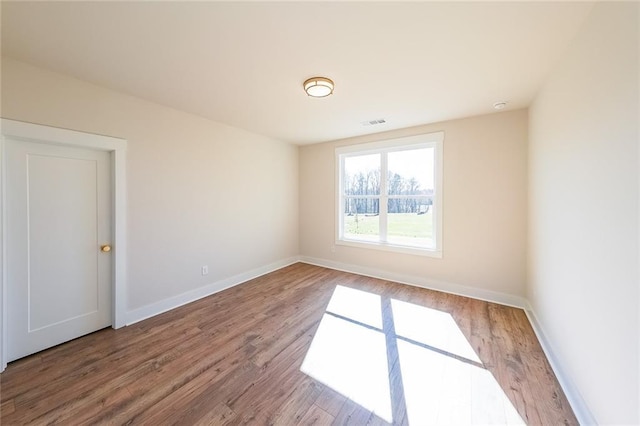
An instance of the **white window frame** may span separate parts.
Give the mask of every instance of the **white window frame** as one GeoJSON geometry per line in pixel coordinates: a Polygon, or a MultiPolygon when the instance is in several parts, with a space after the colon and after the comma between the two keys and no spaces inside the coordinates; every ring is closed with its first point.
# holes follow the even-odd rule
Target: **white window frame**
{"type": "Polygon", "coordinates": [[[338,245],[380,250],[433,257],[442,259],[442,241],[443,205],[442,201],[443,175],[442,171],[444,131],[386,140],[370,143],[339,147],[335,151],[335,163],[336,225],[335,244],[338,245]],[[418,148],[434,148],[434,177],[433,214],[434,248],[427,248],[395,244],[386,241],[386,231],[387,201],[389,197],[387,189],[387,153],[418,148]],[[361,198],[380,198],[380,241],[371,241],[357,240],[344,238],[344,225],[343,221],[344,203],[344,183],[343,174],[345,157],[368,154],[381,154],[380,187],[380,194],[373,196],[365,196],[361,198]]]}

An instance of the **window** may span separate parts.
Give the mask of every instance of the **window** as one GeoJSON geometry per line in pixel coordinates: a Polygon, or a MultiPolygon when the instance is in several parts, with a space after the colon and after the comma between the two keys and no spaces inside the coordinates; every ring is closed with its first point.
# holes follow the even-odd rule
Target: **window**
{"type": "Polygon", "coordinates": [[[442,257],[442,146],[444,132],[434,133],[353,146],[336,148],[337,174],[337,233],[336,244],[379,249],[438,257],[442,257]]]}

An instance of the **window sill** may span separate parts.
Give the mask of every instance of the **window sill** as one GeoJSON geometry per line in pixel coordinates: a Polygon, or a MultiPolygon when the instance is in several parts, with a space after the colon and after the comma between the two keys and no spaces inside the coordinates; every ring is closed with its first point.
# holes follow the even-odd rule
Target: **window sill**
{"type": "Polygon", "coordinates": [[[430,249],[416,247],[396,245],[387,243],[375,242],[369,242],[358,240],[337,239],[335,243],[336,245],[378,250],[399,253],[415,255],[436,258],[442,258],[442,250],[430,249]]]}

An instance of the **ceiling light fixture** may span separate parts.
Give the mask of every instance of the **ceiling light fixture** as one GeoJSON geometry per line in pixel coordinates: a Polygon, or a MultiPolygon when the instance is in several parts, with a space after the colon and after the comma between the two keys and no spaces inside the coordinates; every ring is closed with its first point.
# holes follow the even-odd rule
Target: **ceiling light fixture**
{"type": "Polygon", "coordinates": [[[507,102],[505,101],[500,101],[502,102],[497,102],[493,104],[494,109],[499,110],[501,110],[505,108],[507,104],[507,102]]]}
{"type": "Polygon", "coordinates": [[[333,81],[327,78],[323,77],[314,77],[305,81],[303,85],[304,89],[308,96],[315,97],[324,97],[328,96],[332,94],[334,89],[334,85],[333,81]]]}

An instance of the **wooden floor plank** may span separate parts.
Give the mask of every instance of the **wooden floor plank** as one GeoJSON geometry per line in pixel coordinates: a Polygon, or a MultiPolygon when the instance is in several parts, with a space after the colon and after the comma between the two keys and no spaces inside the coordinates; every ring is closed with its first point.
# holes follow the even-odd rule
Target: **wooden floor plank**
{"type": "Polygon", "coordinates": [[[339,414],[343,406],[347,399],[346,397],[335,391],[328,386],[326,386],[321,393],[317,398],[315,404],[316,405],[331,415],[333,419],[339,414]]]}
{"type": "MultiPolygon", "coordinates": [[[[358,404],[359,395],[344,396],[332,388],[331,374],[323,384],[300,370],[324,315],[338,285],[379,296],[382,328],[358,322],[357,315],[351,318],[348,310],[339,314],[352,327],[362,327],[369,333],[384,335],[389,382],[388,399],[394,424],[420,424],[420,407],[406,405],[422,389],[442,401],[427,412],[437,422],[475,421],[490,424],[522,422],[533,425],[558,424],[574,425],[578,424],[523,310],[305,264],[299,262],[198,301],[119,330],[105,329],[11,363],[0,377],[0,424],[226,424],[323,425],[333,424],[374,425],[388,424],[368,402],[368,409],[358,404]],[[419,335],[407,336],[395,328],[396,310],[405,307],[447,318],[456,333],[449,338],[461,340],[474,352],[473,361],[453,352],[439,340],[420,341],[419,335]],[[425,376],[423,383],[411,379],[425,376]]],[[[428,322],[426,313],[413,323],[417,330],[443,332],[428,322]]],[[[349,369],[340,373],[349,379],[349,369]]]]}
{"type": "MultiPolygon", "coordinates": [[[[332,424],[335,418],[329,414],[325,411],[314,404],[309,409],[300,421],[299,424],[305,426],[328,426],[332,424]]],[[[281,425],[285,426],[291,423],[286,422],[281,425]]]]}
{"type": "Polygon", "coordinates": [[[0,414],[4,415],[8,415],[14,413],[15,411],[15,404],[13,399],[9,399],[7,400],[3,400],[2,404],[0,406],[0,414]]]}
{"type": "Polygon", "coordinates": [[[338,426],[353,425],[353,426],[360,425],[366,425],[368,422],[372,414],[369,410],[348,399],[347,399],[341,408],[332,425],[338,426]]]}
{"type": "Polygon", "coordinates": [[[295,423],[297,424],[302,422],[302,420],[314,404],[314,402],[323,390],[324,386],[315,380],[307,376],[302,378],[299,384],[294,388],[292,393],[269,421],[270,424],[280,424],[285,425],[295,423]]]}
{"type": "Polygon", "coordinates": [[[206,426],[217,425],[221,426],[230,424],[238,415],[225,404],[222,403],[217,405],[212,409],[203,414],[198,420],[193,423],[194,426],[206,426]]]}

